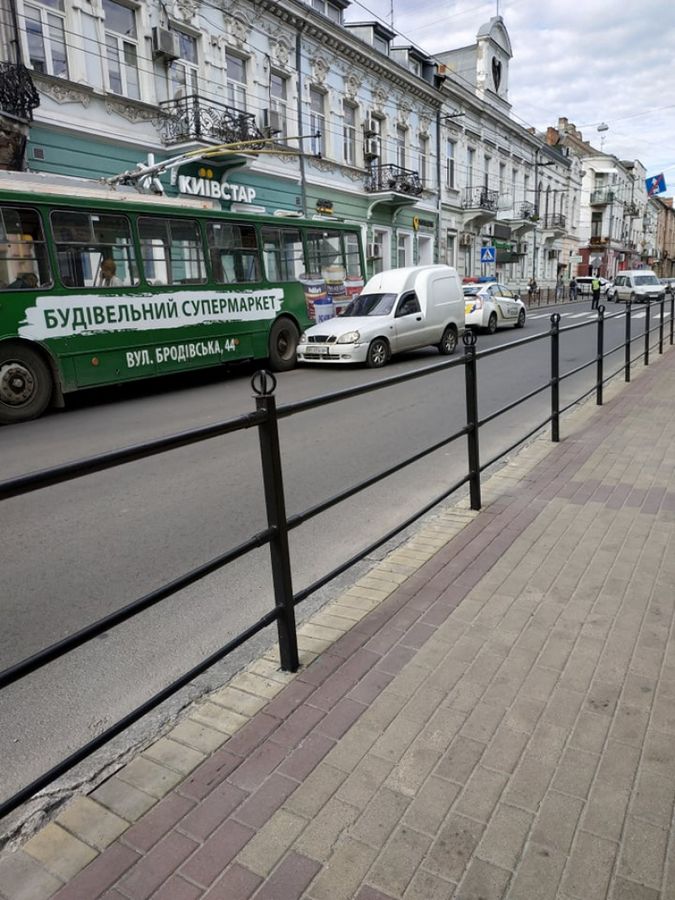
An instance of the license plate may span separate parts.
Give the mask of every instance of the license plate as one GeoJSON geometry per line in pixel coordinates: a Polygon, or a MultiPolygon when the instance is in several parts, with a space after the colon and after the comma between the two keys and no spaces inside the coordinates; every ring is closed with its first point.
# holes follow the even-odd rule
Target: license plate
{"type": "Polygon", "coordinates": [[[308,357],[316,357],[327,356],[329,353],[329,347],[313,347],[312,349],[307,348],[305,355],[308,357]]]}

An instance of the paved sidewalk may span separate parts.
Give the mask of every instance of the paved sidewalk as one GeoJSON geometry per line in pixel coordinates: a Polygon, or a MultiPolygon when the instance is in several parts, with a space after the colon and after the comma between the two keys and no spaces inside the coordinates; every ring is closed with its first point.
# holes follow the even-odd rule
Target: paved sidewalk
{"type": "Polygon", "coordinates": [[[613,385],[601,410],[588,403],[576,417],[563,419],[562,442],[554,446],[540,438],[484,485],[484,510],[451,509],[317,617],[304,644],[305,658],[317,657],[292,679],[263,659],[224,692],[206,702],[148,755],[138,758],[135,772],[115,778],[81,801],[79,815],[66,813],[0,867],[0,892],[12,899],[54,896],[60,900],[675,900],[675,352],[655,360],[630,385],[613,385]],[[83,831],[83,801],[107,808],[107,817],[83,831]],[[154,793],[150,759],[174,773],[154,793]],[[190,766],[175,745],[194,754],[190,766]]]}

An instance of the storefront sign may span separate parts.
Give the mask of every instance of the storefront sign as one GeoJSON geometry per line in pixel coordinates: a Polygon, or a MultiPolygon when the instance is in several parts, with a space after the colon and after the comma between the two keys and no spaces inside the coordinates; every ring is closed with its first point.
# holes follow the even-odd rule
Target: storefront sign
{"type": "Polygon", "coordinates": [[[197,176],[183,175],[178,174],[178,192],[185,195],[209,197],[215,199],[251,204],[257,195],[255,189],[249,186],[228,183],[226,174],[220,181],[213,177],[212,169],[199,168],[197,176]]]}

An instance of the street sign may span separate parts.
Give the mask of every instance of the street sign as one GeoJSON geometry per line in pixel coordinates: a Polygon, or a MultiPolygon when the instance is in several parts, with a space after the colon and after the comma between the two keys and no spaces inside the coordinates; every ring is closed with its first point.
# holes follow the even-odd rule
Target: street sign
{"type": "Polygon", "coordinates": [[[492,263],[496,262],[496,252],[494,246],[485,246],[481,248],[480,259],[481,263],[492,263]]]}
{"type": "Polygon", "coordinates": [[[578,263],[582,262],[582,256],[578,255],[571,255],[569,259],[570,263],[578,263]]]}

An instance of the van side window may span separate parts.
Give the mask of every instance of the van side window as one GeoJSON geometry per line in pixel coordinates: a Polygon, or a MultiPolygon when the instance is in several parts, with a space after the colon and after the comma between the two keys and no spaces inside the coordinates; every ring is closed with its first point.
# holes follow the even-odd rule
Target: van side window
{"type": "Polygon", "coordinates": [[[410,292],[401,297],[395,317],[399,317],[409,315],[420,312],[420,306],[416,295],[414,292],[410,292]]]}

